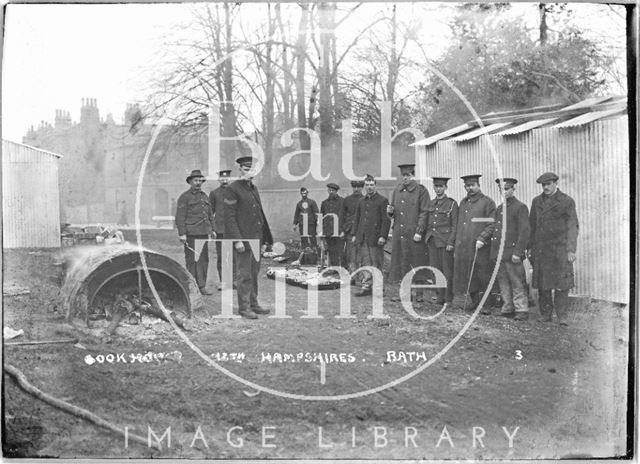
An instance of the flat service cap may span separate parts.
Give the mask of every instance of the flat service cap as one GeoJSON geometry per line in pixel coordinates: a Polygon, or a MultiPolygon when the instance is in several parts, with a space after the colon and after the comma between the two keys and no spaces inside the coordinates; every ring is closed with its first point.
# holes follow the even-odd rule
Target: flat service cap
{"type": "Polygon", "coordinates": [[[482,175],[478,174],[474,174],[472,175],[466,175],[461,177],[461,178],[465,183],[468,182],[479,182],[480,177],[482,177],[482,175]]]}
{"type": "Polygon", "coordinates": [[[548,182],[556,182],[559,178],[555,173],[551,172],[547,172],[543,174],[535,181],[540,184],[548,182]]]}
{"type": "Polygon", "coordinates": [[[240,157],[235,160],[238,165],[243,166],[247,166],[251,167],[253,164],[257,162],[257,159],[251,156],[243,156],[241,157],[240,157]]]}
{"type": "Polygon", "coordinates": [[[517,179],[513,178],[496,178],[495,181],[499,186],[501,182],[504,182],[505,186],[509,185],[513,187],[518,182],[517,179]]]}
{"type": "Polygon", "coordinates": [[[446,177],[433,177],[432,180],[434,185],[437,186],[446,186],[450,178],[446,177]]]}

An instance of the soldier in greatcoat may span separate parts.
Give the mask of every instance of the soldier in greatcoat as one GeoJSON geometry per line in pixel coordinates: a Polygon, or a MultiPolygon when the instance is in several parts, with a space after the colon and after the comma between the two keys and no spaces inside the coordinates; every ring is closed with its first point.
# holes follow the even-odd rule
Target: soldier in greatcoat
{"type": "MultiPolygon", "coordinates": [[[[358,202],[354,219],[354,234],[351,240],[353,244],[358,250],[359,261],[356,266],[374,266],[382,272],[384,260],[384,246],[387,240],[390,227],[390,220],[387,214],[388,199],[376,191],[376,179],[368,174],[364,182],[365,196],[358,202]]],[[[371,294],[373,282],[371,272],[363,272],[363,278],[360,291],[354,295],[363,296],[371,294]]]]}
{"type": "Polygon", "coordinates": [[[328,198],[322,201],[320,209],[322,216],[322,228],[323,244],[327,251],[329,260],[329,266],[342,266],[342,258],[344,251],[344,234],[341,228],[341,224],[343,221],[343,203],[344,199],[338,195],[339,186],[334,183],[327,184],[328,198]]]}
{"type": "Polygon", "coordinates": [[[528,207],[514,196],[517,179],[511,178],[499,179],[495,180],[503,194],[505,201],[497,207],[495,227],[491,240],[491,260],[494,264],[497,260],[502,236],[504,210],[506,205],[506,226],[504,246],[497,275],[497,279],[503,302],[500,315],[504,317],[513,317],[517,320],[528,320],[528,295],[524,265],[525,252],[530,236],[529,213],[528,207]]]}
{"type": "Polygon", "coordinates": [[[272,235],[265,215],[257,188],[253,183],[254,174],[251,168],[256,161],[252,157],[247,156],[236,159],[240,172],[240,179],[233,182],[225,189],[224,208],[225,222],[225,239],[241,240],[258,239],[260,246],[256,257],[248,242],[238,241],[234,245],[234,259],[235,265],[234,278],[236,282],[239,313],[243,318],[256,319],[258,314],[268,314],[270,310],[261,307],[258,302],[258,278],[260,267],[260,260],[263,247],[273,243],[272,235]]]}
{"type": "Polygon", "coordinates": [[[214,237],[213,225],[213,215],[210,204],[209,198],[202,190],[202,185],[206,179],[199,170],[193,170],[185,180],[191,187],[179,196],[176,207],[175,222],[180,240],[184,247],[186,269],[194,276],[200,291],[204,295],[212,295],[205,289],[209,260],[207,239],[214,237]],[[202,249],[196,249],[195,240],[205,240],[202,249]],[[201,253],[196,257],[197,252],[201,253]]]}
{"type": "MultiPolygon", "coordinates": [[[[209,195],[209,198],[213,215],[213,228],[217,239],[224,239],[224,192],[228,185],[231,172],[231,170],[221,170],[218,174],[219,187],[211,191],[209,195]]],[[[215,242],[216,254],[216,266],[220,282],[222,282],[222,254],[221,250],[222,246],[221,242],[215,242]]],[[[222,286],[218,286],[218,290],[221,290],[222,286]]]]}
{"type": "Polygon", "coordinates": [[[543,192],[532,200],[530,218],[531,236],[529,246],[529,258],[533,266],[533,287],[538,289],[540,310],[543,321],[550,322],[554,308],[560,324],[567,325],[567,308],[569,291],[574,285],[573,263],[576,258],[577,241],[579,226],[574,199],[558,189],[558,176],[551,172],[540,175],[536,182],[542,185],[543,192]]]}
{"type": "Polygon", "coordinates": [[[494,201],[482,193],[479,180],[481,175],[475,174],[462,177],[467,196],[460,202],[454,249],[453,296],[452,308],[468,310],[475,308],[479,302],[480,292],[487,291],[491,271],[490,266],[490,241],[494,228],[496,206],[494,201]]]}
{"type": "MultiPolygon", "coordinates": [[[[423,239],[426,227],[428,208],[430,197],[426,187],[416,181],[414,177],[415,173],[415,164],[411,163],[398,165],[401,173],[402,180],[392,193],[387,212],[388,216],[393,219],[392,246],[392,252],[389,273],[389,283],[394,284],[402,280],[411,269],[427,265],[426,246],[423,239]]],[[[414,284],[426,284],[426,275],[419,272],[414,278],[414,284]]],[[[390,300],[399,302],[399,297],[394,295],[390,300]]]]}
{"type": "Polygon", "coordinates": [[[363,197],[362,190],[364,186],[364,181],[360,180],[355,180],[350,182],[353,189],[352,194],[344,198],[343,205],[343,214],[342,229],[344,233],[345,246],[345,250],[343,258],[343,264],[350,273],[354,271],[358,266],[359,259],[358,256],[358,248],[353,240],[356,230],[356,226],[354,220],[358,204],[363,197]]]}
{"type": "Polygon", "coordinates": [[[317,246],[317,224],[319,209],[316,202],[308,197],[308,189],[302,186],[300,190],[301,199],[296,205],[293,222],[293,228],[299,232],[301,236],[301,247],[305,249],[311,246],[315,249],[317,246]]]}
{"type": "Polygon", "coordinates": [[[456,201],[446,195],[447,185],[449,178],[445,177],[433,177],[433,185],[435,196],[428,204],[427,229],[425,236],[425,241],[428,251],[429,265],[436,268],[442,272],[447,281],[446,289],[437,289],[437,304],[451,303],[453,298],[453,253],[455,242],[458,214],[458,205],[456,201]]]}

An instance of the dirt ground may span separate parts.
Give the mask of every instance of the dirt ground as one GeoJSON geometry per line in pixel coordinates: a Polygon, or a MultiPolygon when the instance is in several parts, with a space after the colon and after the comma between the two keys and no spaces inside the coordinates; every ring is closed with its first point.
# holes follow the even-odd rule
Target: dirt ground
{"type": "MultiPolygon", "coordinates": [[[[287,285],[286,300],[287,319],[219,319],[220,303],[212,251],[209,286],[215,295],[206,297],[206,308],[196,312],[187,333],[190,342],[232,374],[269,389],[287,393],[280,396],[255,389],[207,364],[167,323],[148,320],[137,326],[120,325],[112,344],[100,344],[100,323],[88,330],[81,319],[67,325],[57,303],[62,274],[52,250],[4,250],[4,285],[28,286],[30,294],[3,298],[4,326],[24,330],[24,335],[11,341],[78,337],[81,344],[4,346],[4,363],[18,367],[32,384],[51,395],[88,410],[132,434],[154,439],[164,435],[160,452],[123,437],[47,405],[21,390],[10,376],[4,374],[4,421],[3,450],[5,456],[101,458],[108,457],[200,458],[493,459],[623,456],[627,446],[627,375],[629,340],[628,306],[574,298],[568,327],[535,321],[519,322],[492,315],[478,315],[463,336],[434,363],[408,380],[382,391],[345,400],[308,400],[299,396],[346,395],[385,385],[413,371],[446,347],[472,316],[449,310],[430,320],[414,320],[397,304],[385,297],[384,310],[389,320],[370,319],[371,298],[351,298],[352,319],[338,319],[339,290],[319,291],[320,319],[306,319],[307,291],[287,285]],[[299,362],[273,360],[273,353],[290,354],[299,362]],[[336,354],[321,363],[313,353],[336,354]],[[262,359],[271,353],[272,362],[262,359]]],[[[173,230],[144,233],[144,246],[184,262],[173,230]]],[[[263,260],[259,297],[264,306],[274,309],[275,283],[263,275],[269,260],[263,260]]],[[[417,313],[434,316],[440,308],[423,304],[417,313]]]]}

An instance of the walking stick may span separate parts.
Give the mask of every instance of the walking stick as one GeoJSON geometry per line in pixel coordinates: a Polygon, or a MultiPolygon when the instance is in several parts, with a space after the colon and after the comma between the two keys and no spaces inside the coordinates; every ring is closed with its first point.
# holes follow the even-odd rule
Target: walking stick
{"type": "Polygon", "coordinates": [[[475,248],[474,256],[469,277],[468,285],[465,294],[465,299],[463,305],[463,310],[466,310],[466,305],[467,299],[469,295],[469,292],[472,278],[477,256],[478,248],[475,248]]]}

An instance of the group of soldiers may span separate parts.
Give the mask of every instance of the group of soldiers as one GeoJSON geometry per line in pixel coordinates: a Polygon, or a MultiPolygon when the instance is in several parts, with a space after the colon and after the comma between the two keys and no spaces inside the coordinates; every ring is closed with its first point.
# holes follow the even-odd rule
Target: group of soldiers
{"type": "MultiPolygon", "coordinates": [[[[352,181],[353,193],[345,198],[338,194],[340,187],[334,183],[327,184],[328,197],[318,207],[306,188],[300,188],[301,199],[295,207],[293,227],[300,232],[302,247],[314,249],[318,244],[327,251],[329,266],[343,266],[352,274],[361,267],[368,266],[383,270],[385,248],[391,230],[391,258],[385,288],[387,293],[410,272],[414,273],[413,284],[424,285],[433,280],[433,273],[426,266],[436,269],[446,278],[446,288],[437,288],[435,302],[439,304],[447,303],[455,309],[471,311],[479,304],[483,292],[487,292],[494,267],[498,265],[497,279],[503,302],[500,315],[525,321],[529,317],[528,286],[523,263],[527,258],[533,267],[532,286],[538,289],[541,320],[551,322],[554,309],[560,324],[567,325],[568,292],[574,285],[573,263],[576,258],[578,222],[574,200],[558,188],[558,176],[550,171],[537,178],[543,192],[532,200],[531,211],[515,197],[517,178],[503,178],[494,180],[505,202],[498,205],[481,191],[479,173],[462,177],[467,194],[459,204],[446,194],[449,177],[433,177],[434,198],[415,178],[415,164],[398,164],[402,180],[388,199],[377,191],[376,179],[368,174],[363,181],[352,181]],[[500,254],[503,232],[505,240],[500,254]]],[[[219,171],[220,186],[208,195],[201,190],[206,179],[198,169],[185,179],[191,187],[178,198],[175,217],[179,237],[184,246],[186,266],[205,296],[208,262],[207,242],[197,257],[194,241],[213,238],[234,240],[233,286],[237,289],[239,313],[242,317],[254,319],[271,311],[258,304],[258,277],[261,253],[252,252],[246,239],[259,241],[262,250],[274,242],[257,188],[253,183],[255,158],[241,157],[236,160],[239,171],[238,179],[229,183],[231,170],[219,171]]],[[[373,275],[364,270],[353,277],[352,283],[360,287],[355,296],[364,296],[372,293],[373,275]]],[[[218,274],[222,276],[221,242],[216,242],[218,274]]],[[[392,290],[391,301],[400,301],[399,293],[392,290]]],[[[414,295],[415,304],[423,298],[420,292],[414,295]]]]}
{"type": "MultiPolygon", "coordinates": [[[[353,193],[344,198],[338,195],[339,186],[334,183],[327,184],[328,195],[319,208],[304,186],[300,191],[302,199],[297,203],[294,216],[294,228],[300,232],[303,247],[316,247],[316,236],[321,238],[320,245],[326,249],[330,266],[343,266],[352,273],[362,266],[373,266],[382,271],[386,243],[391,229],[391,259],[386,282],[385,292],[398,283],[410,272],[415,272],[413,282],[420,286],[436,280],[425,265],[439,270],[446,279],[446,288],[436,289],[435,304],[447,303],[455,309],[471,311],[477,307],[483,293],[488,291],[493,269],[498,264],[497,280],[503,303],[500,316],[522,320],[529,319],[529,297],[524,262],[527,258],[533,267],[532,285],[539,290],[539,307],[543,322],[551,322],[554,309],[560,324],[567,325],[568,292],[574,285],[573,263],[576,257],[578,222],[574,200],[558,189],[558,176],[550,172],[541,175],[537,180],[543,192],[532,201],[531,211],[515,197],[517,178],[503,178],[494,180],[505,201],[497,207],[494,201],[481,191],[479,174],[462,176],[467,195],[459,204],[446,194],[449,177],[433,177],[434,198],[415,178],[415,164],[400,164],[402,181],[393,191],[389,200],[376,191],[376,179],[368,174],[364,181],[352,181],[353,193]],[[506,208],[506,225],[504,246],[499,257],[503,229],[506,208]]],[[[360,287],[355,296],[364,296],[372,293],[372,274],[363,270],[358,282],[351,281],[360,287]]],[[[423,301],[422,292],[415,292],[412,297],[416,303],[423,301]]],[[[400,301],[395,293],[390,300],[400,301]]]]}
{"type": "MultiPolygon", "coordinates": [[[[249,156],[240,156],[236,161],[239,172],[238,179],[230,183],[231,169],[218,172],[220,186],[208,195],[202,191],[202,184],[207,180],[200,170],[194,170],[185,180],[191,187],[179,196],[176,206],[175,221],[179,237],[184,246],[186,267],[195,279],[202,295],[212,295],[206,288],[209,259],[207,239],[234,239],[233,262],[233,286],[237,291],[239,315],[249,319],[255,319],[260,315],[270,314],[270,310],[262,307],[258,301],[258,280],[261,253],[273,240],[258,190],[253,182],[256,159],[249,156]],[[257,254],[252,249],[250,240],[261,244],[257,254]],[[204,243],[198,255],[195,248],[196,239],[204,243]]],[[[218,274],[222,282],[222,243],[216,240],[217,268],[218,274]]],[[[224,290],[221,282],[217,290],[224,290]]]]}

